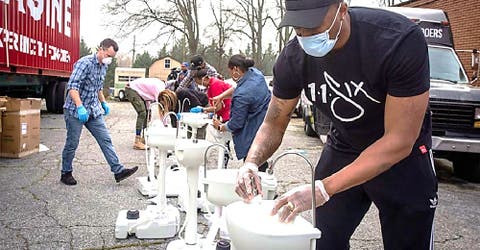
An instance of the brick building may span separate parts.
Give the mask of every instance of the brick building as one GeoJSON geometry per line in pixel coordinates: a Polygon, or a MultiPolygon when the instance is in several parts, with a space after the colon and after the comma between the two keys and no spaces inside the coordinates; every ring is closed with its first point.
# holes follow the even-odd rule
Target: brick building
{"type": "Polygon", "coordinates": [[[460,58],[468,75],[472,76],[471,63],[471,51],[474,49],[480,49],[480,0],[411,0],[395,5],[397,6],[442,9],[447,12],[450,22],[453,34],[455,47],[460,58]]]}

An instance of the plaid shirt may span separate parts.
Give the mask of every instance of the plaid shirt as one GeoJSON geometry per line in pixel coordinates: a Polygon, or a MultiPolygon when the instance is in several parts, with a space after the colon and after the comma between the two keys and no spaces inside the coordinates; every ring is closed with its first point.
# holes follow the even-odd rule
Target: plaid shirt
{"type": "MultiPolygon", "coordinates": [[[[84,106],[92,117],[96,118],[104,113],[103,109],[100,104],[98,97],[98,92],[102,90],[105,77],[108,66],[101,63],[98,60],[95,53],[94,54],[82,57],[74,64],[74,68],[69,80],[67,87],[67,91],[72,89],[79,91],[80,98],[84,106]]],[[[77,111],[77,107],[68,93],[63,108],[67,110],[74,117],[78,118],[77,111]]]]}
{"type": "MultiPolygon", "coordinates": [[[[189,70],[188,73],[180,83],[178,88],[190,88],[192,83],[194,83],[193,76],[194,71],[195,72],[196,72],[195,70],[189,70]],[[193,73],[192,72],[193,71],[193,73]]],[[[207,75],[210,77],[215,77],[217,76],[217,72],[215,68],[207,63],[205,63],[205,67],[207,70],[207,75]]],[[[196,90],[196,87],[195,88],[196,90]]]]}

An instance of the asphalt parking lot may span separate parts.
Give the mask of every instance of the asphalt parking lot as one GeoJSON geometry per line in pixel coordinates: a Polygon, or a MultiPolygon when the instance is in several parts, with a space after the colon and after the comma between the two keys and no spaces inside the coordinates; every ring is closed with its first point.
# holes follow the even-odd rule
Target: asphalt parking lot
{"type": "MultiPolygon", "coordinates": [[[[115,239],[114,231],[117,214],[121,209],[145,209],[146,199],[136,189],[136,178],[130,178],[117,184],[94,139],[85,129],[74,162],[74,175],[78,182],[77,186],[66,186],[60,183],[61,152],[63,148],[65,137],[63,116],[42,111],[41,120],[41,143],[49,149],[21,159],[0,159],[0,249],[165,249],[170,239],[144,240],[133,237],[123,240],[115,239]]],[[[469,183],[451,176],[449,172],[449,162],[441,160],[439,191],[439,201],[435,221],[435,249],[480,249],[480,184],[469,183]]],[[[122,163],[128,167],[138,165],[141,169],[133,177],[138,177],[147,175],[144,152],[133,150],[132,145],[134,140],[135,112],[129,103],[110,101],[112,112],[106,119],[116,149],[122,163]]],[[[352,249],[383,249],[377,210],[373,206],[355,232],[350,242],[352,249]]],[[[318,139],[305,136],[301,119],[295,118],[291,122],[281,147],[277,154],[289,148],[297,148],[305,151],[311,162],[316,163],[321,147],[318,139]]],[[[278,193],[299,184],[308,183],[311,174],[303,160],[293,157],[286,160],[281,160],[274,172],[279,182],[278,193]]],[[[198,223],[198,232],[205,235],[208,230],[208,222],[200,215],[198,223]]],[[[240,162],[234,159],[230,164],[231,169],[240,166],[240,162]]],[[[170,165],[174,161],[169,159],[170,165]]]]}

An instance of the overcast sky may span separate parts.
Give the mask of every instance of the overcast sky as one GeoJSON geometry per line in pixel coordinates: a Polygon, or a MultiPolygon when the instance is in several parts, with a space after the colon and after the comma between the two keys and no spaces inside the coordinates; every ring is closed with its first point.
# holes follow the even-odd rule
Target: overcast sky
{"type": "MultiPolygon", "coordinates": [[[[115,31],[104,28],[106,18],[102,15],[100,7],[109,0],[81,0],[81,15],[80,32],[82,37],[90,48],[94,48],[98,45],[100,41],[107,37],[111,37],[119,43],[120,50],[119,54],[129,54],[133,46],[133,36],[121,38],[114,37],[115,31]]],[[[143,51],[149,51],[150,55],[155,55],[161,49],[161,45],[167,41],[160,41],[156,44],[145,47],[140,44],[147,42],[149,40],[144,38],[147,34],[136,34],[137,45],[136,49],[137,53],[143,53],[143,51]]],[[[374,6],[378,0],[351,0],[351,6],[359,5],[368,6],[374,6]]],[[[208,12],[205,16],[212,16],[208,12]]],[[[201,23],[202,26],[209,25],[201,23]]],[[[203,15],[201,11],[199,15],[203,15]]]]}

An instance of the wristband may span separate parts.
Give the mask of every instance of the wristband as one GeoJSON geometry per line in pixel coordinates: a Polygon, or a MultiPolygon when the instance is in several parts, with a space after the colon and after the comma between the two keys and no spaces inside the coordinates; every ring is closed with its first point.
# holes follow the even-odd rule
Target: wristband
{"type": "Polygon", "coordinates": [[[246,168],[250,170],[255,173],[259,172],[258,171],[258,165],[254,163],[250,162],[245,162],[243,166],[242,167],[242,168],[246,168]]]}
{"type": "Polygon", "coordinates": [[[327,193],[323,183],[321,180],[317,180],[316,182],[315,180],[315,188],[316,186],[319,190],[321,194],[324,199],[325,202],[327,202],[330,198],[329,194],[327,193]]]}

